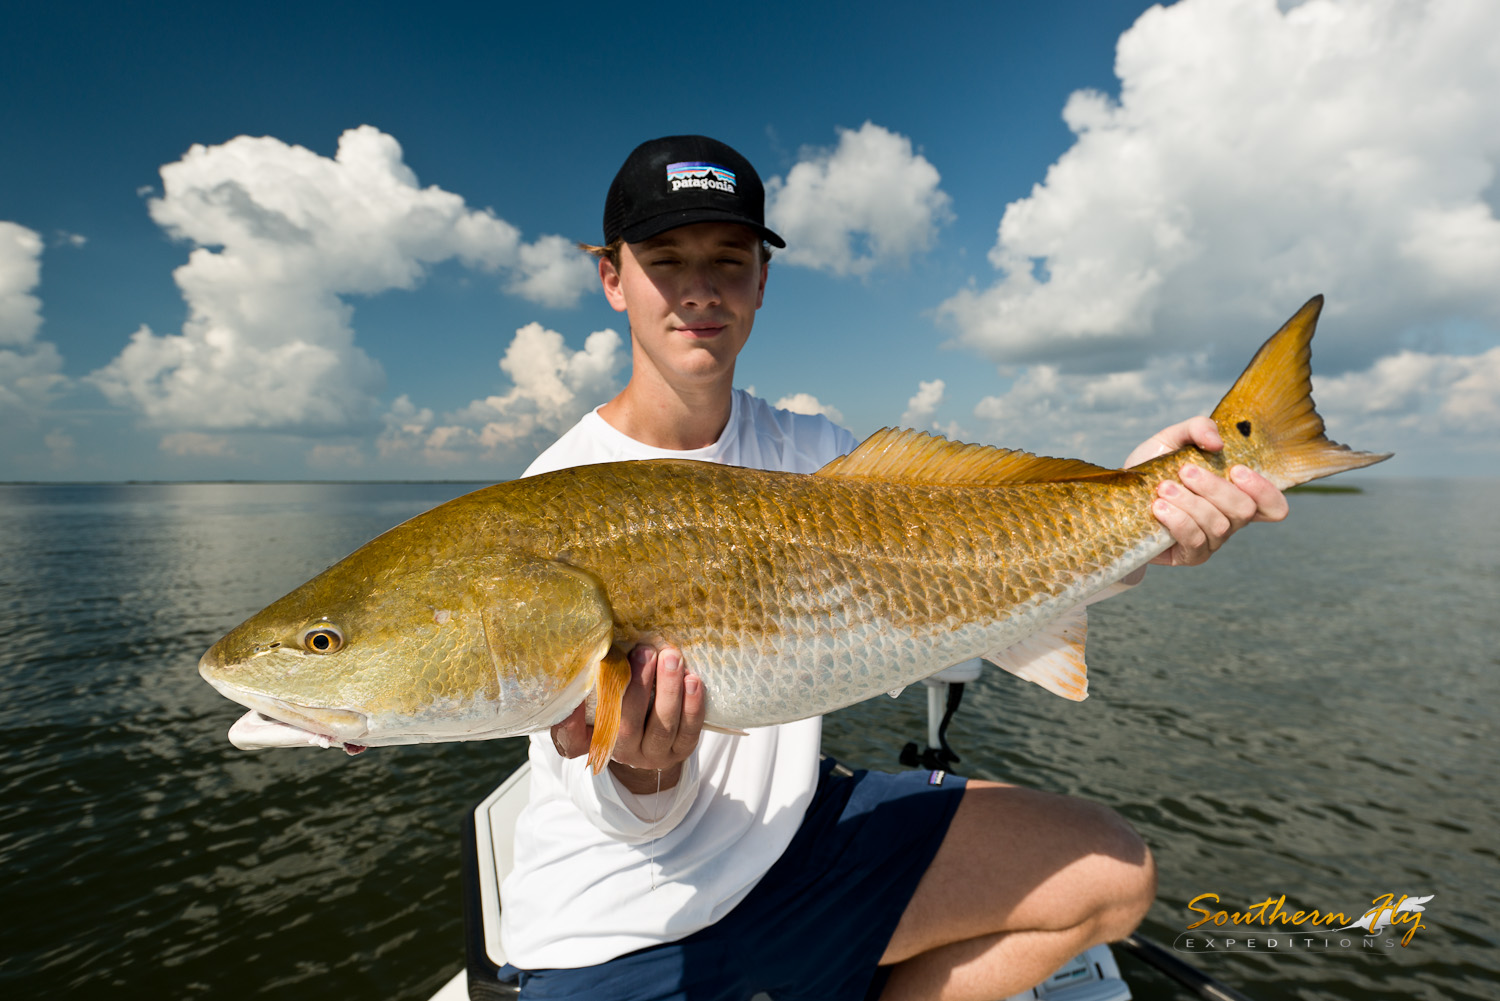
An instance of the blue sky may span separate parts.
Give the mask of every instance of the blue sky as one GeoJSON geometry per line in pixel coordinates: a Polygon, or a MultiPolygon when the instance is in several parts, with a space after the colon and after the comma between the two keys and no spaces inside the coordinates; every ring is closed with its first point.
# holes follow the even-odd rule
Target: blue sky
{"type": "Polygon", "coordinates": [[[1500,476],[1500,6],[1480,0],[1186,0],[1171,6],[1091,2],[705,6],[314,4],[14,4],[1,40],[0,283],[0,480],[259,478],[505,478],[628,377],[628,333],[568,243],[598,240],[604,190],[633,145],[656,135],[701,131],[736,145],[770,184],[772,223],[787,237],[737,381],[776,403],[830,412],[858,434],[900,422],[965,438],[1114,463],[1154,429],[1210,408],[1262,339],[1315,292],[1329,296],[1314,354],[1316,396],[1336,440],[1398,453],[1381,474],[1500,476]]]}

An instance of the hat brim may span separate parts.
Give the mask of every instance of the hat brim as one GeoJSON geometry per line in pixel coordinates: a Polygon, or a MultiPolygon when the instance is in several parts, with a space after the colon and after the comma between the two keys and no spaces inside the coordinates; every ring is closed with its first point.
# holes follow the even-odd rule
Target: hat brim
{"type": "Polygon", "coordinates": [[[758,233],[766,242],[777,248],[786,248],[786,242],[776,233],[758,222],[731,211],[706,207],[699,207],[658,214],[622,229],[620,236],[626,243],[637,243],[651,238],[669,230],[692,224],[704,222],[727,222],[743,225],[758,233]]]}

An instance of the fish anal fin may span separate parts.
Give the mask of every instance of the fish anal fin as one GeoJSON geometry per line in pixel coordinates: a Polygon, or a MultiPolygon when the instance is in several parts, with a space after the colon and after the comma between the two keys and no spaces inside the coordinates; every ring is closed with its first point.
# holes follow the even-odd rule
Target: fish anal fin
{"type": "Polygon", "coordinates": [[[596,775],[601,772],[609,760],[620,731],[623,696],[631,678],[631,670],[626,655],[612,646],[599,663],[594,689],[596,696],[592,735],[588,760],[592,772],[596,775]]]}
{"type": "Polygon", "coordinates": [[[1088,697],[1087,668],[1084,655],[1087,632],[1087,612],[1080,606],[1069,610],[1042,631],[1004,649],[984,656],[985,660],[1025,680],[1035,683],[1052,693],[1074,701],[1082,701],[1088,697]]]}
{"type": "Polygon", "coordinates": [[[984,445],[955,442],[941,436],[906,429],[886,428],[870,436],[854,451],[823,466],[816,475],[956,486],[997,486],[1082,479],[1098,480],[1133,475],[1079,460],[1038,456],[1027,452],[984,445]]]}
{"type": "Polygon", "coordinates": [[[745,730],[706,722],[702,725],[702,729],[714,732],[734,736],[748,736],[748,732],[745,730]]]}

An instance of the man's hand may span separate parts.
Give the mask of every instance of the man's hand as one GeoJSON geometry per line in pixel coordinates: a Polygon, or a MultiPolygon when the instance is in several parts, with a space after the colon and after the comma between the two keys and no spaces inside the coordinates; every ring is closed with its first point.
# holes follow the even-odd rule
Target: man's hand
{"type": "MultiPolygon", "coordinates": [[[[681,652],[673,647],[636,646],[629,655],[633,675],[622,699],[620,732],[608,767],[620,784],[635,794],[647,794],[675,787],[681,775],[681,765],[697,746],[706,710],[701,680],[684,669],[681,652]]],[[[584,722],[584,708],[581,704],[567,719],[551,728],[554,746],[563,757],[572,758],[588,753],[593,728],[584,722]]]]}
{"type": "MultiPolygon", "coordinates": [[[[1168,530],[1177,544],[1151,561],[1158,564],[1188,566],[1204,563],[1233,534],[1251,521],[1280,521],[1286,517],[1289,505],[1281,491],[1259,474],[1240,464],[1230,468],[1228,480],[1186,462],[1179,473],[1180,481],[1165,480],[1158,488],[1152,512],[1168,530]]],[[[1206,451],[1220,451],[1224,444],[1213,421],[1206,417],[1197,417],[1162,430],[1134,449],[1126,459],[1127,468],[1193,443],[1206,451]]]]}

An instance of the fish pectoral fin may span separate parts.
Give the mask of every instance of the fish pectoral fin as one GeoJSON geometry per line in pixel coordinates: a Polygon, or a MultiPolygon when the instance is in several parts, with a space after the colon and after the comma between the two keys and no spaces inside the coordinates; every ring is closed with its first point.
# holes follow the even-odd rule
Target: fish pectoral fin
{"type": "Polygon", "coordinates": [[[611,646],[599,663],[594,688],[596,699],[591,742],[588,761],[593,774],[598,775],[608,762],[620,731],[623,696],[631,678],[631,671],[626,654],[611,646]]]}
{"type": "Polygon", "coordinates": [[[749,736],[746,730],[705,722],[702,726],[703,729],[718,733],[735,736],[749,736]]]}
{"type": "Polygon", "coordinates": [[[1087,668],[1084,655],[1087,630],[1087,615],[1085,607],[1079,606],[1070,610],[1042,631],[998,652],[984,656],[985,660],[1023,679],[1039,685],[1050,692],[1073,701],[1083,701],[1088,695],[1087,668]]]}

